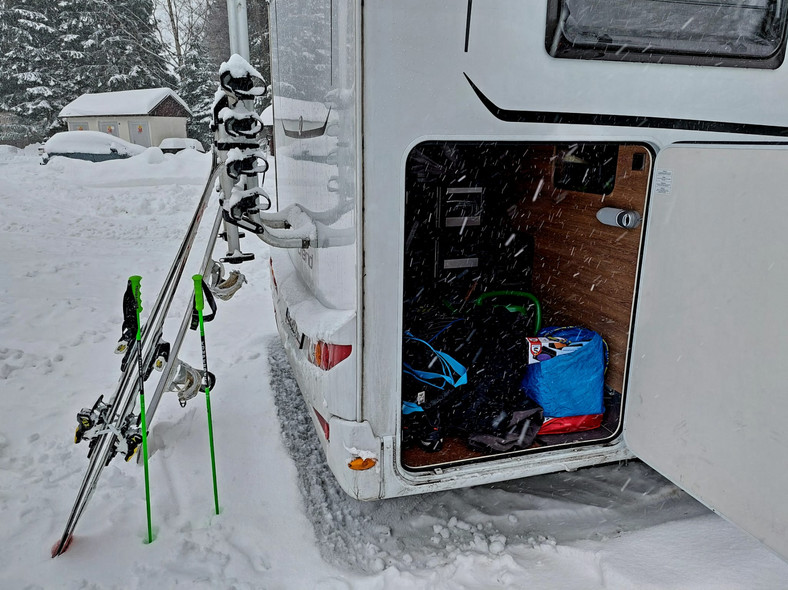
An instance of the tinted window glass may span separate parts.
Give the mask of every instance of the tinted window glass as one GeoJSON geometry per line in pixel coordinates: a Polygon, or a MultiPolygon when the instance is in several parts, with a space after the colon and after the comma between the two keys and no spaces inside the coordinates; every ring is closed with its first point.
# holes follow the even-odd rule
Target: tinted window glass
{"type": "Polygon", "coordinates": [[[786,4],[778,0],[551,0],[549,4],[546,46],[550,54],[556,57],[640,61],[777,68],[783,59],[786,4]]]}

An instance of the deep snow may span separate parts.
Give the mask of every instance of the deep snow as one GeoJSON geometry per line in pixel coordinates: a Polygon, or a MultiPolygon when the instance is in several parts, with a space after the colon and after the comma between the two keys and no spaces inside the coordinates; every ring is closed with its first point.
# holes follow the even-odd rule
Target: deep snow
{"type": "MultiPolygon", "coordinates": [[[[369,588],[720,589],[788,588],[788,564],[638,462],[549,475],[490,486],[368,503],[355,502],[340,491],[322,460],[320,448],[275,334],[267,274],[267,247],[247,237],[244,246],[258,258],[240,268],[250,281],[230,302],[221,302],[217,320],[206,325],[209,365],[218,380],[211,393],[221,514],[214,516],[205,408],[202,395],[180,408],[173,393],[162,401],[150,429],[152,510],[156,541],[145,545],[145,501],[141,467],[117,458],[105,471],[67,554],[52,560],[48,552],[62,530],[87,462],[85,445],[72,445],[76,411],[114,388],[120,359],[111,352],[120,333],[122,295],[128,275],[141,274],[144,309],[153,301],[202,188],[210,157],[190,150],[173,157],[155,148],[124,161],[93,163],[56,158],[41,167],[34,151],[0,150],[0,247],[3,279],[0,285],[0,384],[4,406],[0,421],[0,585],[2,589],[211,588],[369,588]]],[[[175,331],[198,256],[186,270],[179,298],[170,315],[175,331]]],[[[199,337],[191,331],[181,357],[199,367],[199,337]]]]}

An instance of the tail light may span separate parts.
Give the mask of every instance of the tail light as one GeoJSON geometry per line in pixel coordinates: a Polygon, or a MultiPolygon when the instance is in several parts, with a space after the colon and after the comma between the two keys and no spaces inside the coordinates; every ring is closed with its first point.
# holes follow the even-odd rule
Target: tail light
{"type": "Polygon", "coordinates": [[[317,341],[309,351],[309,360],[316,366],[324,370],[328,370],[334,367],[340,362],[349,357],[352,351],[352,345],[344,345],[327,343],[322,341],[317,341]]]}
{"type": "Polygon", "coordinates": [[[329,441],[330,432],[329,429],[329,424],[327,420],[313,407],[312,409],[316,416],[324,434],[326,441],[329,441]]]}

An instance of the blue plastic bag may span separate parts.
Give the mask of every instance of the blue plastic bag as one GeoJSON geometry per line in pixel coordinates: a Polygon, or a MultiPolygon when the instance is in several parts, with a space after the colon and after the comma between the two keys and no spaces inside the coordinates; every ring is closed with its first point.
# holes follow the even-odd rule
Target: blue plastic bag
{"type": "Polygon", "coordinates": [[[529,365],[521,385],[525,394],[543,408],[545,417],[559,417],[578,416],[603,413],[604,378],[607,361],[607,350],[605,342],[597,332],[581,327],[548,327],[538,333],[539,339],[529,339],[529,365]]]}

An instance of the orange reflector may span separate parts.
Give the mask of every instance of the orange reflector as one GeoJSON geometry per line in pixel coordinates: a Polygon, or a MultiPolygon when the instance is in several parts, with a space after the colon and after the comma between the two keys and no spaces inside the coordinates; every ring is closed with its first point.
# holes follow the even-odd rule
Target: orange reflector
{"type": "Polygon", "coordinates": [[[371,458],[367,458],[363,459],[360,457],[358,457],[349,462],[348,467],[352,470],[362,471],[363,470],[367,470],[375,466],[377,462],[376,459],[371,458]]]}

